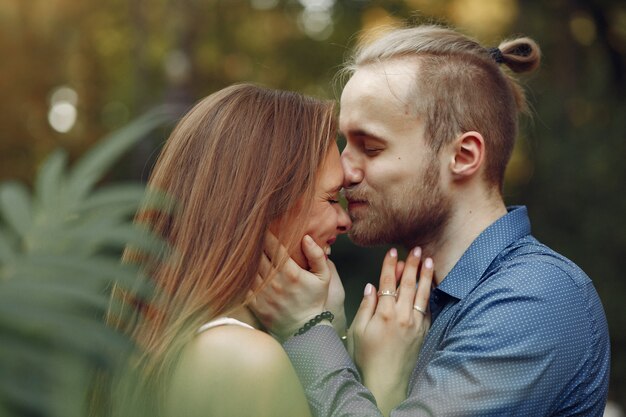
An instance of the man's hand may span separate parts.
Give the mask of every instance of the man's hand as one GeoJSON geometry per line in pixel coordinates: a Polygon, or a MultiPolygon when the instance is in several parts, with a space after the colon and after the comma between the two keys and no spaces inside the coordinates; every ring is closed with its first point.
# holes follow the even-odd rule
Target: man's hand
{"type": "MultiPolygon", "coordinates": [[[[265,237],[264,250],[257,278],[257,287],[262,289],[255,294],[250,296],[250,307],[265,328],[280,339],[284,340],[291,336],[309,320],[326,309],[330,283],[336,270],[331,262],[327,260],[323,251],[309,235],[305,236],[302,241],[302,250],[307,259],[310,266],[310,271],[304,270],[294,261],[290,258],[286,250],[275,237],[269,231],[265,237]]],[[[333,303],[343,302],[343,287],[339,294],[335,283],[333,289],[333,303]]]]}
{"type": "Polygon", "coordinates": [[[344,305],[345,297],[345,292],[339,275],[333,262],[328,259],[328,263],[331,271],[331,277],[329,287],[328,295],[324,309],[330,311],[335,315],[332,324],[339,336],[345,336],[347,331],[347,322],[344,305]]]}

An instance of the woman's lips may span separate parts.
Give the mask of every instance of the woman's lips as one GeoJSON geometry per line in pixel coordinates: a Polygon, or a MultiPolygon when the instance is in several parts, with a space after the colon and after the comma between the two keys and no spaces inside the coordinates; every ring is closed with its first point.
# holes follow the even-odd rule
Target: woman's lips
{"type": "Polygon", "coordinates": [[[325,254],[327,257],[330,256],[331,252],[331,245],[335,243],[336,239],[336,237],[333,237],[327,241],[327,245],[324,249],[325,254]]]}

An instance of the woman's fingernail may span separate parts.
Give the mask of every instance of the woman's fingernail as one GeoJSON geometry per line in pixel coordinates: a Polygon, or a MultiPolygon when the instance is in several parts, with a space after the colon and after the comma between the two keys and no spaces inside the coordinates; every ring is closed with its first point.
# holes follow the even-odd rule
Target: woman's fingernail
{"type": "Polygon", "coordinates": [[[416,257],[420,257],[422,252],[421,248],[419,247],[415,247],[417,248],[414,248],[413,252],[413,256],[416,257]]]}
{"type": "Polygon", "coordinates": [[[392,248],[389,252],[391,257],[397,257],[398,253],[397,255],[397,250],[396,248],[392,248]]]}
{"type": "Polygon", "coordinates": [[[314,242],[312,238],[308,234],[304,236],[304,240],[307,245],[312,246],[314,242]]]}
{"type": "Polygon", "coordinates": [[[424,263],[424,266],[429,269],[433,267],[433,262],[431,258],[427,258],[424,263]]]}
{"type": "Polygon", "coordinates": [[[365,287],[364,292],[364,296],[367,296],[371,294],[372,292],[373,287],[369,282],[365,287]]]}

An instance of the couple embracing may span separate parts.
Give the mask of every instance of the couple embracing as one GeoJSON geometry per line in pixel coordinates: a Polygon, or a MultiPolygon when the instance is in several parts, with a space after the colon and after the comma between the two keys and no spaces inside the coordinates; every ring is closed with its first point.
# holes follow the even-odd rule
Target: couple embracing
{"type": "Polygon", "coordinates": [[[489,49],[450,28],[421,26],[394,30],[356,51],[346,68],[350,77],[342,93],[338,121],[333,103],[250,85],[236,85],[217,92],[197,104],[178,124],[161,153],[148,185],[172,195],[177,203],[175,213],[140,212],[137,218],[166,239],[176,252],[166,263],[146,266],[160,292],[150,305],[135,306],[137,318],[127,330],[146,352],[138,365],[145,379],[155,390],[153,409],[166,416],[602,416],[608,390],[609,342],[605,313],[591,281],[575,264],[533,238],[526,207],[505,207],[502,192],[504,173],[514,146],[519,114],[528,110],[523,91],[510,72],[530,72],[539,66],[540,50],[530,38],[519,38],[489,49]],[[397,244],[409,249],[404,261],[393,247],[384,258],[378,288],[368,284],[355,319],[347,331],[340,277],[327,255],[338,234],[345,233],[358,245],[397,244]],[[347,139],[341,155],[335,142],[337,130],[347,139]],[[342,188],[348,203],[348,215],[338,203],[342,188]]]}

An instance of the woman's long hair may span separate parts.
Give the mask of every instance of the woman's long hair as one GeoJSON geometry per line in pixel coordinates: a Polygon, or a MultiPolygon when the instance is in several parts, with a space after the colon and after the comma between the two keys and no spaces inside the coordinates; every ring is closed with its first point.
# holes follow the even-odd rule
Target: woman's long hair
{"type": "Polygon", "coordinates": [[[173,250],[166,261],[149,262],[146,256],[129,248],[124,255],[124,261],[140,263],[153,281],[157,290],[151,302],[141,303],[123,290],[114,291],[115,308],[110,313],[109,320],[133,337],[144,353],[139,364],[143,376],[153,384],[166,384],[180,352],[201,324],[245,304],[248,292],[252,289],[262,253],[264,237],[272,221],[295,214],[297,230],[278,231],[279,239],[287,245],[299,244],[307,214],[307,205],[298,202],[312,201],[317,174],[335,138],[337,129],[333,102],[313,99],[293,92],[272,90],[244,83],[226,88],[200,101],[178,124],[162,150],[149,181],[149,189],[166,193],[176,203],[173,213],[146,208],[139,211],[135,219],[164,239],[173,250]],[[124,314],[130,309],[134,320],[121,320],[120,303],[124,314]]]}

